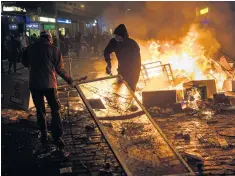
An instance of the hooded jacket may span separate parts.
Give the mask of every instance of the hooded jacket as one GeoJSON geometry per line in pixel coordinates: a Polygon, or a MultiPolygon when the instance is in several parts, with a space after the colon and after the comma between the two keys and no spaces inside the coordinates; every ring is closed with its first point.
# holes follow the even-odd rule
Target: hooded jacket
{"type": "Polygon", "coordinates": [[[43,38],[40,38],[37,42],[29,46],[23,54],[22,63],[24,66],[29,67],[29,88],[32,89],[38,89],[57,88],[57,84],[56,73],[62,77],[68,84],[72,84],[72,80],[70,76],[69,76],[64,68],[63,60],[59,49],[56,47],[50,44],[48,40],[43,38]]]}
{"type": "Polygon", "coordinates": [[[111,68],[111,60],[110,55],[113,51],[115,53],[118,60],[118,73],[125,77],[125,75],[130,75],[134,77],[139,75],[139,74],[141,67],[141,62],[140,49],[136,41],[130,38],[126,28],[124,24],[120,24],[114,31],[114,34],[121,36],[124,38],[124,42],[117,42],[114,38],[110,40],[107,46],[104,51],[104,54],[105,60],[110,68],[111,68]]]}

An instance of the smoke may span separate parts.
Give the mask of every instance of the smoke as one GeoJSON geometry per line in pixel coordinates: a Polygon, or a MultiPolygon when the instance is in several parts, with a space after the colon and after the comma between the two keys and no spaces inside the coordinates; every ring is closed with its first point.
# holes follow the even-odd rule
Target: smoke
{"type": "Polygon", "coordinates": [[[234,35],[234,24],[232,20],[232,10],[226,2],[134,2],[128,7],[119,6],[121,5],[117,1],[114,5],[105,10],[102,15],[104,23],[115,28],[117,25],[122,23],[126,25],[131,38],[138,40],[143,40],[147,41],[151,39],[158,40],[179,40],[187,34],[193,24],[197,23],[199,27],[197,27],[198,31],[200,34],[200,41],[204,47],[208,49],[212,46],[216,46],[218,48],[222,47],[225,52],[232,56],[235,56],[233,49],[235,40],[234,35]],[[209,7],[209,15],[207,20],[209,24],[207,27],[201,25],[202,17],[196,17],[196,8],[200,9],[205,7],[209,7]],[[126,10],[130,8],[130,11],[126,10]]]}
{"type": "Polygon", "coordinates": [[[134,38],[141,39],[141,40],[153,38],[164,39],[168,39],[177,38],[181,35],[185,34],[196,13],[195,8],[195,2],[184,3],[186,2],[150,2],[140,3],[136,2],[137,6],[144,6],[141,11],[137,11],[131,10],[136,7],[130,7],[130,11],[125,11],[128,9],[123,9],[119,8],[118,4],[115,4],[103,13],[103,19],[107,24],[116,25],[123,23],[127,26],[129,34],[134,38]]]}
{"type": "Polygon", "coordinates": [[[231,9],[231,8],[228,3],[224,2],[213,2],[211,7],[211,11],[214,12],[210,14],[211,21],[211,25],[214,30],[215,36],[216,38],[219,42],[221,46],[221,49],[231,57],[235,59],[235,53],[234,49],[235,43],[235,19],[234,21],[235,14],[231,9]]]}

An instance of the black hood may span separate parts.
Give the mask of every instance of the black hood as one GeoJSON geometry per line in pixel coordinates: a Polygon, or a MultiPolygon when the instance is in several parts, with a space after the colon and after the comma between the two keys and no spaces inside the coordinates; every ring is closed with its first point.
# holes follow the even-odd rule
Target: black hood
{"type": "Polygon", "coordinates": [[[124,38],[127,37],[129,37],[129,35],[126,28],[124,24],[120,24],[114,31],[114,34],[118,35],[124,38]]]}

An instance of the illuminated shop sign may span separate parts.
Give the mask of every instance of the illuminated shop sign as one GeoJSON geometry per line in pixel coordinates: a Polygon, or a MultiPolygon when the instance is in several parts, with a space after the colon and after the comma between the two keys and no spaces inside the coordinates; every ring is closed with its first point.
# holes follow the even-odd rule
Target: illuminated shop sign
{"type": "Polygon", "coordinates": [[[15,23],[13,24],[18,23],[24,23],[24,17],[20,16],[16,16],[2,15],[2,17],[5,21],[6,20],[10,23],[15,23]]]}
{"type": "Polygon", "coordinates": [[[26,24],[26,28],[33,29],[38,29],[39,27],[40,26],[36,23],[29,23],[31,24],[26,24]]]}
{"type": "Polygon", "coordinates": [[[13,6],[3,6],[3,11],[10,12],[26,12],[26,10],[19,7],[13,6]]]}
{"type": "Polygon", "coordinates": [[[26,16],[26,22],[30,23],[29,22],[39,21],[39,17],[36,15],[32,15],[30,16],[26,16]]]}
{"type": "Polygon", "coordinates": [[[71,20],[68,19],[58,18],[57,21],[59,23],[71,24],[71,20]]]}
{"type": "Polygon", "coordinates": [[[56,22],[55,18],[39,17],[39,21],[44,22],[48,22],[55,23],[56,22]]]}
{"type": "Polygon", "coordinates": [[[44,25],[44,29],[47,30],[55,30],[56,26],[55,28],[55,25],[51,24],[46,24],[48,25],[44,25]]]}

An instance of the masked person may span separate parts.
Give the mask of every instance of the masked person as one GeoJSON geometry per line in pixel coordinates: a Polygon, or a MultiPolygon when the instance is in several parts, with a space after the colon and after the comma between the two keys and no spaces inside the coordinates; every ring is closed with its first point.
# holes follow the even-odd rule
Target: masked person
{"type": "Polygon", "coordinates": [[[114,31],[114,38],[110,40],[106,48],[105,49],[104,54],[105,60],[107,64],[106,71],[107,74],[111,74],[111,62],[110,55],[113,51],[115,53],[118,61],[118,74],[122,76],[125,81],[126,81],[133,92],[135,92],[137,83],[139,78],[141,67],[141,62],[140,49],[136,41],[130,38],[126,28],[124,24],[120,24],[114,31]]]}
{"type": "Polygon", "coordinates": [[[48,141],[48,135],[46,119],[46,112],[44,98],[45,96],[51,109],[52,120],[51,125],[53,141],[54,144],[61,149],[64,147],[64,143],[62,139],[63,129],[60,111],[60,102],[58,98],[57,89],[57,84],[56,73],[60,76],[69,84],[73,87],[76,85],[71,78],[67,73],[64,67],[62,56],[60,50],[56,47],[52,45],[53,41],[51,33],[45,31],[40,33],[40,38],[33,44],[29,46],[26,50],[23,55],[22,62],[24,66],[29,67],[29,88],[31,92],[32,96],[37,112],[37,120],[41,133],[41,140],[42,144],[46,144],[48,141]]]}

